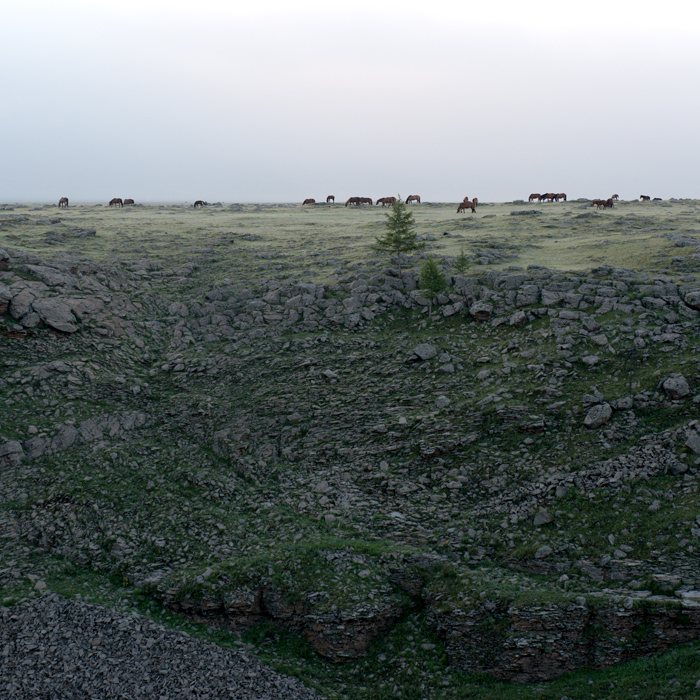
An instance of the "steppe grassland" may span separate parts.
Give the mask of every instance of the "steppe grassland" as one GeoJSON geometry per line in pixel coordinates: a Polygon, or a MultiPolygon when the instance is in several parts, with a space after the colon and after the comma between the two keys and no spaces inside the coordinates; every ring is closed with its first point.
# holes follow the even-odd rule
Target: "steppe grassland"
{"type": "MultiPolygon", "coordinates": [[[[62,220],[59,228],[38,226],[28,234],[26,227],[14,242],[41,256],[59,250],[101,262],[144,258],[166,266],[189,262],[207,263],[202,273],[212,276],[213,283],[220,274],[226,277],[226,261],[230,255],[235,256],[239,274],[248,268],[253,278],[295,276],[321,281],[342,264],[350,264],[378,258],[373,248],[377,236],[383,233],[386,211],[380,207],[344,207],[342,204],[314,206],[261,204],[211,206],[197,211],[186,205],[142,205],[117,210],[94,204],[72,206],[67,211],[44,205],[42,211],[62,220]],[[60,231],[61,226],[92,228],[98,231],[96,237],[63,239],[58,246],[45,229],[49,228],[60,231]]],[[[671,265],[672,258],[690,257],[694,247],[677,247],[669,238],[658,234],[694,233],[700,210],[697,201],[674,202],[669,206],[659,206],[657,203],[621,202],[611,211],[598,211],[588,203],[514,204],[513,203],[479,205],[476,214],[456,214],[456,204],[424,204],[413,207],[418,235],[427,236],[426,252],[448,258],[458,254],[462,248],[476,259],[481,251],[496,253],[486,264],[495,269],[534,264],[560,270],[584,270],[604,263],[632,269],[659,269],[671,265]],[[511,212],[537,212],[536,214],[511,215],[511,212]]],[[[7,245],[12,246],[14,235],[6,235],[7,245]]]]}

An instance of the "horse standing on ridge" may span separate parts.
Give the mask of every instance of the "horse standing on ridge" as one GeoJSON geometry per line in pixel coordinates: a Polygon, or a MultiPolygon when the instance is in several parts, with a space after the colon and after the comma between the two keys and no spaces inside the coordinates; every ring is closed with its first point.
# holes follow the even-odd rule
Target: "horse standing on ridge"
{"type": "Polygon", "coordinates": [[[472,214],[475,213],[476,206],[474,201],[464,201],[458,205],[457,213],[465,212],[467,209],[471,209],[472,214]]]}
{"type": "Polygon", "coordinates": [[[123,202],[121,198],[112,198],[114,199],[110,200],[109,205],[110,207],[114,206],[123,207],[123,202]]]}
{"type": "Polygon", "coordinates": [[[133,199],[127,198],[129,199],[125,199],[123,202],[124,205],[134,205],[135,203],[133,199]]]}
{"type": "Polygon", "coordinates": [[[308,198],[303,201],[302,206],[304,205],[311,204],[315,204],[316,202],[316,200],[312,198],[308,198]]]}
{"type": "Polygon", "coordinates": [[[61,197],[59,201],[58,206],[60,208],[68,208],[69,204],[69,201],[67,197],[61,197]]]}
{"type": "Polygon", "coordinates": [[[326,202],[327,204],[331,202],[335,203],[335,196],[333,195],[328,195],[326,199],[326,202]]]}
{"type": "Polygon", "coordinates": [[[411,195],[407,197],[406,202],[407,204],[410,203],[414,202],[419,204],[421,203],[421,199],[419,195],[411,195]]]}

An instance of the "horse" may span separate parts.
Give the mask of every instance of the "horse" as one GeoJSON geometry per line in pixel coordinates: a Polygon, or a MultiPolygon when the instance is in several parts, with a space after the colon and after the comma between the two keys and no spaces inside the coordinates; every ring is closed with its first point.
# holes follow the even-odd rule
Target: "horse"
{"type": "Polygon", "coordinates": [[[69,201],[67,197],[61,197],[59,201],[58,206],[60,208],[68,208],[69,204],[69,201]]]}
{"type": "Polygon", "coordinates": [[[472,200],[475,209],[478,204],[478,200],[475,196],[472,200]]]}
{"type": "Polygon", "coordinates": [[[474,201],[465,201],[460,203],[456,212],[459,213],[466,211],[467,209],[471,209],[472,214],[475,213],[476,206],[474,201]]]}
{"type": "Polygon", "coordinates": [[[619,201],[619,195],[617,194],[613,194],[611,198],[614,201],[619,201]]]}
{"type": "Polygon", "coordinates": [[[413,202],[421,204],[421,199],[419,195],[411,195],[407,197],[406,202],[407,204],[413,202]]]}
{"type": "Polygon", "coordinates": [[[134,205],[135,203],[133,199],[125,199],[123,202],[124,205],[134,205]]]}
{"type": "Polygon", "coordinates": [[[555,195],[554,200],[557,201],[563,200],[565,203],[567,200],[567,195],[564,193],[560,193],[555,195]]]}
{"type": "Polygon", "coordinates": [[[311,204],[315,204],[316,202],[316,200],[312,198],[308,198],[303,201],[302,206],[304,205],[311,204]]]}
{"type": "Polygon", "coordinates": [[[543,195],[542,196],[540,200],[541,201],[546,201],[553,202],[557,194],[553,193],[547,193],[543,195]]]}
{"type": "Polygon", "coordinates": [[[123,202],[121,198],[112,198],[114,199],[110,200],[109,205],[110,207],[115,206],[123,207],[123,202]]]}
{"type": "Polygon", "coordinates": [[[331,202],[335,203],[335,196],[333,195],[328,195],[326,199],[326,202],[327,204],[331,202]]]}
{"type": "Polygon", "coordinates": [[[344,206],[346,206],[346,207],[351,204],[354,205],[358,205],[362,202],[360,202],[360,197],[350,197],[346,202],[344,206]]]}
{"type": "Polygon", "coordinates": [[[395,201],[396,201],[396,197],[390,196],[392,197],[386,197],[380,198],[376,200],[376,205],[382,204],[382,207],[387,206],[392,206],[395,201]]]}
{"type": "Polygon", "coordinates": [[[606,200],[603,208],[613,208],[614,204],[612,198],[610,198],[606,200]]]}
{"type": "Polygon", "coordinates": [[[359,203],[360,205],[364,204],[368,204],[369,206],[373,206],[373,201],[371,198],[365,197],[361,197],[359,203]]]}
{"type": "Polygon", "coordinates": [[[649,196],[644,195],[640,195],[640,200],[643,201],[651,201],[651,197],[649,196]]]}
{"type": "Polygon", "coordinates": [[[655,197],[651,200],[654,201],[662,201],[662,198],[658,197],[655,197]]]}
{"type": "Polygon", "coordinates": [[[529,195],[528,202],[532,202],[536,200],[541,202],[541,197],[543,196],[539,193],[534,193],[529,195]]]}
{"type": "Polygon", "coordinates": [[[194,208],[203,208],[206,204],[207,203],[202,200],[198,200],[194,202],[194,208]]]}
{"type": "Polygon", "coordinates": [[[613,201],[611,198],[607,200],[597,199],[592,201],[592,206],[597,206],[598,209],[611,208],[613,207],[613,201]]]}

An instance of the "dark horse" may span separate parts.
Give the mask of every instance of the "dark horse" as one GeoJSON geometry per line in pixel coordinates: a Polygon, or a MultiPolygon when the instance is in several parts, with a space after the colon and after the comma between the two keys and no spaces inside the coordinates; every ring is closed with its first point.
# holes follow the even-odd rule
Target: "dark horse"
{"type": "Polygon", "coordinates": [[[134,205],[135,203],[133,199],[127,198],[129,199],[124,199],[123,204],[126,205],[134,205]]]}
{"type": "Polygon", "coordinates": [[[373,206],[373,201],[371,198],[365,197],[360,197],[359,199],[359,203],[360,205],[365,204],[369,204],[367,205],[373,206]]]}
{"type": "Polygon", "coordinates": [[[467,209],[471,209],[472,215],[475,211],[476,205],[474,201],[464,201],[458,205],[457,213],[465,212],[467,209]]]}
{"type": "Polygon", "coordinates": [[[335,196],[333,195],[328,195],[326,199],[326,203],[330,203],[331,202],[335,203],[335,196]]]}
{"type": "Polygon", "coordinates": [[[384,206],[392,206],[395,201],[396,201],[396,197],[390,196],[391,197],[386,197],[380,198],[376,200],[376,205],[377,205],[381,204],[384,208],[384,206]]]}
{"type": "Polygon", "coordinates": [[[359,205],[361,203],[360,198],[361,197],[351,197],[346,201],[345,205],[346,207],[351,204],[355,205],[359,205]]]}
{"type": "Polygon", "coordinates": [[[67,197],[61,197],[59,201],[58,206],[60,208],[68,208],[69,204],[69,201],[67,197]]]}
{"type": "Polygon", "coordinates": [[[311,204],[315,204],[316,202],[316,200],[312,198],[308,198],[303,201],[302,206],[304,205],[311,204]]]}
{"type": "Polygon", "coordinates": [[[194,202],[194,208],[203,208],[207,203],[202,200],[198,200],[194,202]]]}
{"type": "Polygon", "coordinates": [[[421,204],[421,199],[419,195],[411,195],[407,197],[406,202],[407,204],[413,202],[421,204]]]}
{"type": "Polygon", "coordinates": [[[121,198],[112,198],[114,199],[110,200],[109,205],[110,207],[115,206],[123,207],[123,202],[121,198]]]}
{"type": "Polygon", "coordinates": [[[644,195],[640,195],[640,200],[643,201],[651,201],[651,197],[649,196],[644,195]]]}

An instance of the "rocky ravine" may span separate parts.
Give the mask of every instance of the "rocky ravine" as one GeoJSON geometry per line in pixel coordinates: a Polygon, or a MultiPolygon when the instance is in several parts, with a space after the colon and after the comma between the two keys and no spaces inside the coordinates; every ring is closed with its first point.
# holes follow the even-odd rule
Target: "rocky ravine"
{"type": "Polygon", "coordinates": [[[136,587],[173,609],[235,627],[268,618],[307,637],[316,651],[334,661],[356,658],[408,609],[424,609],[455,666],[518,682],[551,678],[579,666],[602,667],[700,636],[697,560],[700,532],[696,506],[700,432],[697,416],[700,286],[694,281],[603,267],[580,276],[537,267],[453,278],[431,324],[415,273],[370,264],[340,269],[326,285],[270,278],[256,285],[241,279],[202,289],[196,261],[166,271],[144,259],[112,268],[89,262],[42,260],[10,249],[0,251],[0,299],[4,413],[0,421],[1,585],[10,592],[28,580],[41,589],[63,559],[136,587]],[[27,561],[27,547],[47,556],[38,575],[27,561]]]}

